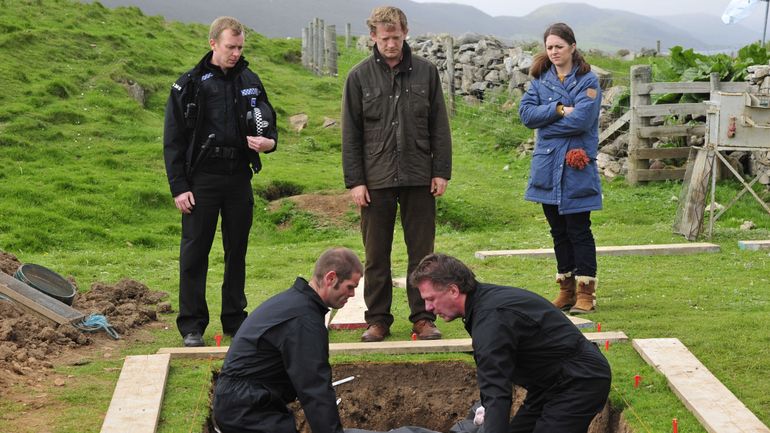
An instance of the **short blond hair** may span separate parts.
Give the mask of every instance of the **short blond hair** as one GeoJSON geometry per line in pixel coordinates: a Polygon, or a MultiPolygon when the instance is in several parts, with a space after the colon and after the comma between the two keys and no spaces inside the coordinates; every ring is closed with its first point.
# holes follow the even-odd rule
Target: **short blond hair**
{"type": "Polygon", "coordinates": [[[227,16],[222,16],[215,19],[210,26],[209,37],[210,40],[217,40],[223,31],[227,29],[231,30],[235,36],[245,33],[245,29],[242,23],[235,18],[227,16]]]}
{"type": "Polygon", "coordinates": [[[399,24],[404,32],[408,32],[407,20],[406,16],[402,10],[396,7],[390,6],[382,6],[374,9],[367,20],[366,23],[369,28],[371,33],[376,33],[376,29],[377,25],[383,24],[387,26],[395,26],[399,24]]]}

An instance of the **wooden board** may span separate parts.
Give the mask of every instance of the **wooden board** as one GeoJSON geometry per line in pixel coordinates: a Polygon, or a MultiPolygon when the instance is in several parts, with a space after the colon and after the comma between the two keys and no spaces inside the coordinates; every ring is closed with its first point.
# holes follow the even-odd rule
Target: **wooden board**
{"type": "Polygon", "coordinates": [[[573,316],[567,315],[567,317],[578,329],[590,328],[594,327],[595,323],[590,320],[577,316],[573,316]]]}
{"type": "Polygon", "coordinates": [[[36,315],[61,325],[68,324],[84,319],[84,314],[62,302],[52,297],[47,295],[19,280],[0,271],[0,294],[4,295],[31,312],[36,315]]]}
{"type": "Polygon", "coordinates": [[[348,299],[347,303],[342,308],[337,310],[328,326],[329,329],[357,329],[366,328],[367,324],[364,317],[365,312],[367,309],[363,295],[364,279],[361,278],[358,285],[355,290],[355,296],[348,299]]]}
{"type": "MultiPolygon", "coordinates": [[[[720,252],[719,245],[708,243],[683,243],[681,244],[637,245],[625,246],[613,246],[597,247],[596,251],[597,255],[621,256],[630,255],[678,255],[702,253],[713,253],[720,252]]],[[[491,257],[511,256],[530,257],[554,257],[553,249],[524,249],[518,250],[479,251],[474,254],[478,259],[485,259],[491,257]]]]}
{"type": "Polygon", "coordinates": [[[769,429],[689,351],[678,339],[671,338],[663,339],[636,339],[632,341],[633,346],[647,362],[666,377],[672,390],[710,433],[770,433],[769,429]]]}
{"type": "Polygon", "coordinates": [[[599,138],[599,144],[601,144],[614,133],[627,124],[630,120],[631,116],[631,112],[627,111],[619,118],[601,132],[599,138]]]}
{"type": "Polygon", "coordinates": [[[770,240],[761,240],[757,241],[739,241],[739,248],[742,250],[756,251],[762,249],[770,249],[770,240]]]}
{"type": "Polygon", "coordinates": [[[126,356],[126,358],[100,433],[155,433],[158,421],[171,358],[171,354],[156,354],[154,355],[126,356]]]}
{"type": "MultiPolygon", "coordinates": [[[[409,340],[387,341],[372,343],[335,343],[329,344],[330,355],[396,354],[442,353],[467,352],[472,352],[472,345],[470,337],[461,339],[421,340],[413,341],[409,340]]],[[[158,350],[158,354],[169,354],[174,358],[224,359],[228,347],[181,347],[179,348],[162,348],[158,350]]],[[[602,332],[584,333],[587,339],[602,346],[606,341],[615,342],[627,341],[628,337],[622,332],[618,331],[602,332]]]]}

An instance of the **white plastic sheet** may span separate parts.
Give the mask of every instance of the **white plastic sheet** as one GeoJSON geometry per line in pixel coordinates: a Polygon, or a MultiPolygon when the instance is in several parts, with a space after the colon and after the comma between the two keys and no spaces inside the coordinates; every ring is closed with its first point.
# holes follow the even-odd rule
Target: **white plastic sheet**
{"type": "Polygon", "coordinates": [[[724,24],[733,24],[749,16],[757,4],[760,3],[760,0],[731,0],[724,12],[721,18],[724,24]]]}

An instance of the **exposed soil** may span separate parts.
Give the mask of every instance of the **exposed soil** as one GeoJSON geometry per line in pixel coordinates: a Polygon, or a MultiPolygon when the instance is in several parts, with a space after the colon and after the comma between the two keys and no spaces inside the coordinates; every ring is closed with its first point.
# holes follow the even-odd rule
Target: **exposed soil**
{"type": "MultiPolygon", "coordinates": [[[[54,397],[44,391],[47,386],[65,386],[69,378],[54,372],[52,367],[60,365],[81,365],[98,353],[105,358],[109,358],[114,350],[149,337],[136,333],[140,328],[162,326],[157,320],[157,313],[171,311],[169,302],[159,302],[167,297],[166,293],[152,291],[142,283],[126,278],[113,286],[97,282],[92,284],[89,291],[76,293],[72,307],[87,316],[92,313],[104,315],[122,339],[115,341],[102,330],[95,332],[83,332],[70,325],[62,326],[31,313],[10,300],[0,300],[0,394],[4,400],[21,405],[25,411],[43,410],[50,405],[56,405],[54,397]]],[[[27,431],[46,431],[42,427],[38,429],[28,423],[45,422],[46,417],[28,416],[24,417],[13,413],[4,413],[0,417],[5,426],[11,425],[27,431]],[[27,423],[20,427],[17,422],[27,423]]],[[[12,276],[22,263],[13,255],[0,251],[0,270],[12,276]]],[[[76,282],[71,278],[67,279],[77,287],[76,282]]]]}
{"type": "Polygon", "coordinates": [[[348,192],[332,192],[316,194],[307,194],[295,195],[270,202],[269,211],[274,211],[278,209],[285,200],[291,201],[297,209],[317,216],[318,220],[336,226],[346,226],[351,225],[350,220],[348,217],[350,213],[356,213],[357,209],[353,203],[348,192]]]}
{"type": "MultiPolygon", "coordinates": [[[[448,432],[458,422],[469,417],[472,406],[479,398],[474,365],[458,361],[450,362],[337,364],[332,366],[334,381],[353,376],[354,380],[337,386],[335,390],[340,401],[339,410],[343,426],[347,428],[355,428],[383,432],[403,426],[417,426],[440,432],[448,432]]],[[[620,415],[607,405],[603,411],[595,418],[588,433],[631,433],[620,415]]],[[[292,407],[295,412],[299,433],[311,433],[299,403],[293,403],[292,407]]],[[[525,390],[516,387],[512,416],[527,395],[525,390]]],[[[208,427],[204,432],[209,433],[208,427]]]]}

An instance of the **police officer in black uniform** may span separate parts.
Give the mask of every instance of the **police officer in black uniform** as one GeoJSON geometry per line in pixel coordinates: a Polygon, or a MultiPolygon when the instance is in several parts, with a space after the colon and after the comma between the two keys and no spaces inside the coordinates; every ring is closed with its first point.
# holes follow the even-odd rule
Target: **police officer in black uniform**
{"type": "Polygon", "coordinates": [[[470,269],[456,258],[442,254],[432,254],[425,257],[410,276],[413,284],[418,287],[427,309],[448,321],[462,316],[467,331],[471,335],[482,405],[485,409],[483,426],[485,433],[585,433],[595,415],[603,409],[610,389],[611,371],[608,362],[595,345],[589,342],[562,312],[541,296],[519,288],[479,283],[470,269]],[[513,384],[523,386],[527,391],[526,399],[510,422],[513,384]]]}
{"type": "Polygon", "coordinates": [[[208,257],[215,234],[218,218],[221,212],[225,268],[222,289],[221,323],[225,334],[234,335],[247,315],[245,310],[247,303],[244,291],[247,243],[253,215],[253,193],[250,180],[262,168],[259,153],[275,151],[277,141],[275,113],[269,102],[261,81],[242,56],[245,35],[243,24],[231,17],[218,17],[211,25],[209,35],[210,50],[193,69],[182,75],[172,87],[165,112],[164,157],[168,179],[175,204],[182,214],[182,235],[180,253],[179,311],[177,325],[186,346],[204,346],[203,335],[209,322],[209,313],[205,295],[208,257]]]}
{"type": "Polygon", "coordinates": [[[286,406],[298,397],[313,433],[343,433],[336,402],[336,396],[331,384],[331,369],[329,363],[328,333],[324,319],[329,308],[341,308],[354,293],[363,272],[361,262],[351,250],[344,248],[326,250],[317,260],[311,281],[298,277],[291,288],[267,300],[250,314],[231,343],[215,387],[213,402],[213,419],[222,433],[296,433],[295,418],[286,406]]]}

